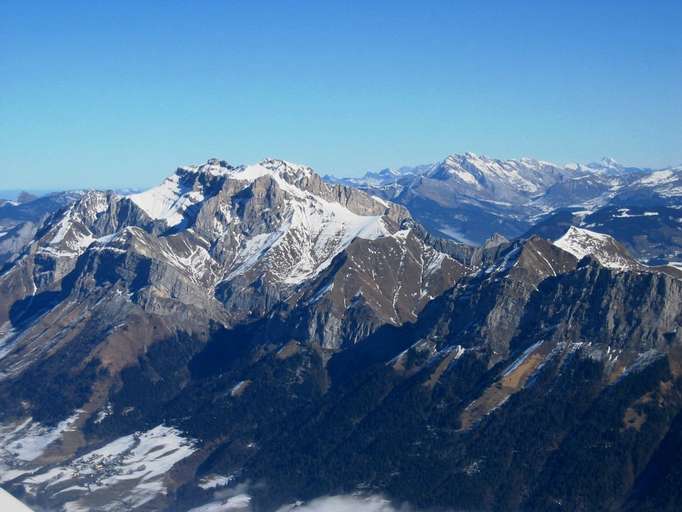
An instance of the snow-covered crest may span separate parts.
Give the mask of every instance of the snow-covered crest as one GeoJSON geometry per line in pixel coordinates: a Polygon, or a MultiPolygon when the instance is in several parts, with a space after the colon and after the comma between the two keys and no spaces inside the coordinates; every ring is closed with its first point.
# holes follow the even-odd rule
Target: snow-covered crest
{"type": "Polygon", "coordinates": [[[619,270],[630,269],[637,266],[636,262],[626,254],[622,247],[610,236],[605,234],[599,233],[582,228],[571,226],[563,236],[554,242],[554,245],[572,254],[579,259],[589,255],[595,258],[605,267],[619,270]]]}
{"type": "Polygon", "coordinates": [[[232,166],[223,161],[209,160],[206,164],[181,167],[159,185],[143,192],[129,195],[128,199],[159,226],[150,229],[143,218],[133,215],[121,225],[115,227],[116,221],[100,222],[97,217],[110,209],[109,202],[126,202],[119,196],[93,192],[58,218],[41,243],[39,250],[58,258],[67,248],[71,257],[81,255],[91,246],[98,251],[114,250],[126,252],[126,246],[119,235],[133,228],[158,233],[160,245],[155,254],[165,257],[172,265],[188,273],[195,282],[213,285],[249,272],[266,272],[277,281],[289,285],[296,285],[314,276],[322,270],[356,238],[375,239],[394,231],[384,213],[397,207],[379,198],[373,198],[362,192],[325,184],[310,167],[275,159],[267,159],[252,165],[232,166]],[[95,224],[112,227],[105,233],[92,231],[95,224]],[[169,236],[188,238],[183,242],[177,241],[168,247],[169,236]],[[202,247],[190,247],[198,239],[202,247]]]}
{"type": "Polygon", "coordinates": [[[234,180],[248,184],[266,176],[270,177],[289,192],[300,196],[301,189],[294,190],[297,181],[311,176],[313,172],[310,167],[276,159],[268,158],[257,164],[233,167],[225,162],[212,159],[205,164],[180,167],[161,184],[146,191],[127,196],[152,219],[164,221],[171,228],[182,223],[189,208],[202,202],[216,190],[224,180],[234,180]]]}
{"type": "Polygon", "coordinates": [[[483,188],[489,180],[502,182],[520,191],[528,193],[535,193],[541,189],[537,174],[545,167],[553,165],[549,163],[527,158],[523,158],[519,160],[500,160],[492,159],[472,153],[466,153],[462,155],[451,155],[446,158],[443,163],[436,167],[429,174],[433,174],[446,172],[464,182],[477,188],[483,188]]]}
{"type": "Polygon", "coordinates": [[[108,210],[109,200],[107,193],[98,191],[88,191],[77,201],[69,206],[52,226],[48,230],[44,236],[45,244],[41,247],[40,251],[57,256],[63,256],[72,257],[80,254],[95,240],[95,236],[89,228],[96,220],[98,216],[108,210]]]}
{"type": "Polygon", "coordinates": [[[355,238],[375,239],[389,234],[381,215],[359,215],[338,203],[319,196],[298,185],[299,181],[312,176],[312,170],[307,167],[278,160],[269,159],[259,164],[238,168],[229,174],[229,178],[250,183],[264,176],[270,176],[286,194],[282,222],[276,230],[245,239],[237,259],[239,265],[233,271],[231,276],[246,272],[266,257],[269,261],[269,271],[281,281],[290,284],[297,284],[315,275],[328,266],[334,257],[347,247],[355,238]]]}

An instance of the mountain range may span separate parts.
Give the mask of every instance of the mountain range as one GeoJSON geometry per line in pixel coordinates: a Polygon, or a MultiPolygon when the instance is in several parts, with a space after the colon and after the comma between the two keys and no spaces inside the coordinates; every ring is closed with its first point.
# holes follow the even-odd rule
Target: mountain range
{"type": "Polygon", "coordinates": [[[682,504],[682,346],[681,167],[658,170],[623,167],[612,161],[563,167],[533,159],[495,160],[467,153],[430,165],[375,172],[356,179],[322,178],[309,167],[271,158],[254,165],[233,165],[221,160],[181,167],[159,185],[143,192],[83,191],[22,198],[0,205],[0,485],[36,510],[64,511],[173,510],[293,510],[304,501],[337,494],[381,495],[417,508],[465,510],[677,510],[682,504]]]}
{"type": "Polygon", "coordinates": [[[559,224],[550,233],[555,236],[569,224],[583,225],[618,236],[624,231],[633,231],[622,240],[640,258],[675,258],[679,242],[672,233],[680,218],[676,213],[680,203],[682,167],[674,167],[658,170],[622,166],[608,157],[597,163],[560,165],[534,159],[502,160],[467,153],[449,156],[444,160],[434,164],[370,172],[361,178],[342,179],[327,177],[330,181],[360,188],[371,194],[406,206],[417,220],[436,236],[479,245],[497,232],[510,239],[530,234],[542,222],[546,231],[559,224]],[[637,236],[647,237],[646,243],[637,243],[637,236]],[[639,221],[621,219],[649,216],[639,221]],[[654,241],[660,238],[667,238],[666,242],[658,244],[654,241]]]}

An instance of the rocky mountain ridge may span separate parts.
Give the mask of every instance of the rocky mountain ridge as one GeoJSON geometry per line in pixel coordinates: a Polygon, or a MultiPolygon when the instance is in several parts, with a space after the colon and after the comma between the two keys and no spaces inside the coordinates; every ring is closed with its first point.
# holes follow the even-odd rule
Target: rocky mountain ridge
{"type": "MultiPolygon", "coordinates": [[[[180,168],[156,188],[129,195],[90,190],[47,217],[0,275],[0,484],[27,503],[52,510],[198,510],[202,507],[232,507],[268,511],[317,496],[363,491],[382,494],[417,506],[491,510],[673,510],[681,501],[671,489],[681,477],[678,460],[682,404],[681,356],[682,272],[673,266],[643,265],[613,236],[568,224],[557,236],[509,239],[497,234],[478,247],[435,238],[403,207],[361,190],[327,182],[308,167],[269,158],[255,165],[235,166],[219,160],[180,168]]],[[[429,170],[427,180],[475,180],[463,194],[479,186],[491,193],[505,180],[508,198],[531,196],[561,177],[541,162],[469,166],[472,155],[429,170]]]]}

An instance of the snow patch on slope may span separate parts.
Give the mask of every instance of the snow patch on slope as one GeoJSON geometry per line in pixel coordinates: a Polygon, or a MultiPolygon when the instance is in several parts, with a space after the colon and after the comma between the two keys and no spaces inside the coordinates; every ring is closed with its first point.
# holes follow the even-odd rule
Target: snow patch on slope
{"type": "Polygon", "coordinates": [[[196,451],[195,442],[182,436],[179,431],[171,427],[160,425],[150,430],[133,434],[119,438],[66,464],[26,478],[23,482],[28,491],[34,494],[44,489],[48,489],[52,492],[68,492],[69,488],[79,492],[80,499],[66,503],[72,509],[89,509],[89,499],[100,494],[104,496],[114,488],[120,498],[119,502],[128,510],[136,508],[167,492],[166,484],[164,478],[174,465],[196,451]],[[87,494],[79,491],[88,490],[87,494]]]}
{"type": "Polygon", "coordinates": [[[236,478],[232,475],[226,476],[214,474],[201,479],[198,485],[201,489],[207,490],[222,487],[226,487],[236,478]]]}
{"type": "Polygon", "coordinates": [[[182,184],[182,172],[191,170],[183,168],[168,178],[161,184],[144,192],[127,196],[153,220],[163,220],[170,228],[179,224],[184,220],[184,212],[191,206],[203,200],[205,196],[199,191],[189,189],[182,184]]]}
{"type": "Polygon", "coordinates": [[[43,454],[49,445],[61,438],[62,434],[73,426],[81,411],[76,411],[72,416],[64,420],[54,427],[47,427],[29,418],[19,425],[0,425],[0,461],[10,461],[29,462],[35,460],[43,454]]]}
{"type": "Polygon", "coordinates": [[[651,186],[660,185],[670,183],[676,180],[676,174],[671,170],[659,170],[661,171],[656,171],[647,176],[640,179],[637,183],[644,185],[651,186]]]}

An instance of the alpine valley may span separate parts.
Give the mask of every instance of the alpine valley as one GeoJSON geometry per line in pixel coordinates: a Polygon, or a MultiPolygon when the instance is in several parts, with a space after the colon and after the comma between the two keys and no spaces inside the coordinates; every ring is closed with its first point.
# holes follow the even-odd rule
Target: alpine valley
{"type": "Polygon", "coordinates": [[[0,486],[36,511],[291,511],[314,498],[349,494],[428,510],[561,511],[672,511],[682,509],[682,169],[626,168],[609,159],[594,164],[561,166],[533,159],[497,160],[466,153],[433,164],[372,172],[361,178],[320,177],[309,167],[272,159],[244,167],[213,159],[202,165],[180,167],[160,185],[142,192],[84,191],[20,197],[0,204],[0,486]]]}

